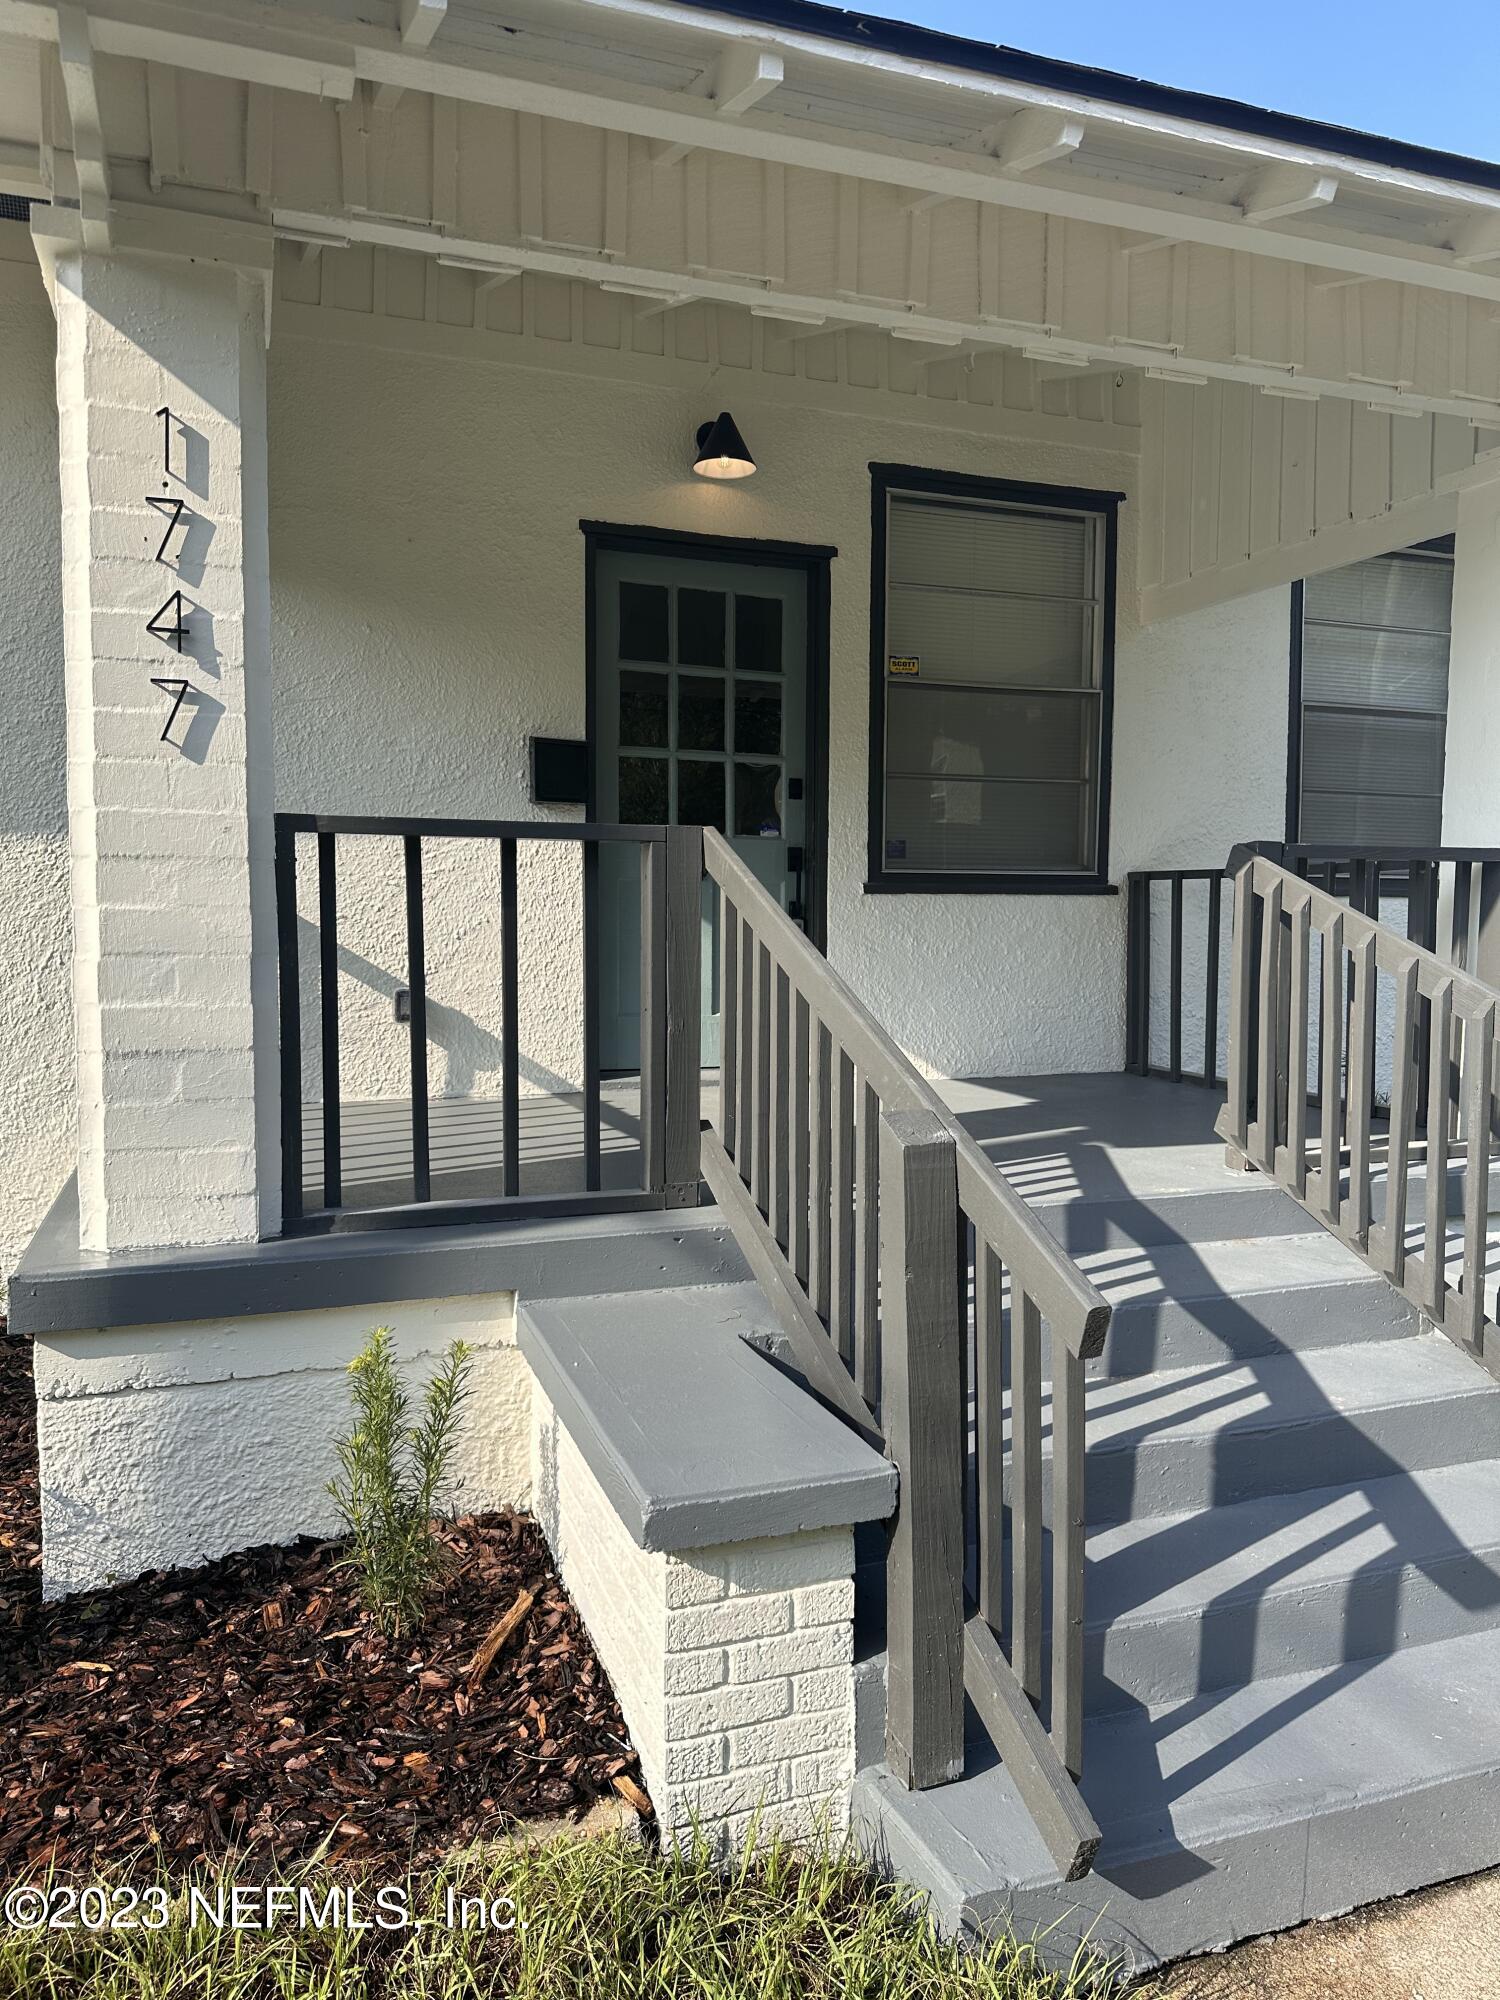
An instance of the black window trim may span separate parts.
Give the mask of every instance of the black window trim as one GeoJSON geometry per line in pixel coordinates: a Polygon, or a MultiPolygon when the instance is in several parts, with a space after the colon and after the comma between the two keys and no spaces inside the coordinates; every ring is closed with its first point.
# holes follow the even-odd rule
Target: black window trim
{"type": "Polygon", "coordinates": [[[1120,492],[978,476],[882,462],[871,462],[870,689],[867,876],[865,894],[1116,894],[1118,888],[1108,879],[1117,587],[1118,509],[1127,496],[1120,492]],[[883,826],[885,774],[884,764],[887,526],[889,497],[894,490],[1091,513],[1103,520],[1104,564],[1099,680],[1100,729],[1095,868],[1070,872],[937,873],[893,872],[885,867],[883,826]]]}

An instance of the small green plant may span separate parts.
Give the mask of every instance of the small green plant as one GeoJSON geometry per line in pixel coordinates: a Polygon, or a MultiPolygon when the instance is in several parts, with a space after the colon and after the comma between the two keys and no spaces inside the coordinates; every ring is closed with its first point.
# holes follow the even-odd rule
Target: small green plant
{"type": "Polygon", "coordinates": [[[335,1447],[341,1473],[328,1486],[351,1540],[347,1562],[358,1574],[361,1601],[390,1636],[399,1637],[421,1623],[429,1594],[442,1575],[447,1553],[433,1526],[468,1389],[470,1350],[455,1340],[425,1390],[420,1421],[410,1425],[408,1393],[396,1366],[391,1328],[373,1328],[362,1350],[348,1366],[356,1425],[335,1447]]]}

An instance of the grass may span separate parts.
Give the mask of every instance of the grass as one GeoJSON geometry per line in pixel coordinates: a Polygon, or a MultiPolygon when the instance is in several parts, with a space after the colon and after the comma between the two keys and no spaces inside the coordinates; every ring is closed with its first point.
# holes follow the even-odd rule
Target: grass
{"type": "Polygon", "coordinates": [[[160,1887],[171,1900],[164,1929],[0,1930],[0,1997],[9,2000],[382,2000],[719,2000],[1086,2000],[1102,2000],[1116,1990],[1100,1966],[1079,1962],[1066,1976],[1047,1973],[1030,1945],[1005,1938],[969,1952],[940,1939],[905,1890],[873,1883],[855,1859],[838,1850],[809,1854],[769,1839],[724,1875],[704,1847],[663,1857],[624,1837],[496,1846],[415,1878],[350,1874],[307,1863],[285,1878],[321,1904],[332,1886],[357,1896],[361,1916],[373,1920],[375,1892],[387,1880],[407,1892],[411,1914],[435,1920],[401,1930],[308,1926],[285,1920],[272,1930],[222,1929],[187,1912],[190,1887],[215,1901],[236,1878],[234,1868],[211,1869],[160,1887]],[[444,1920],[450,1897],[513,1898],[516,1926],[508,1931],[452,1927],[444,1920]]]}

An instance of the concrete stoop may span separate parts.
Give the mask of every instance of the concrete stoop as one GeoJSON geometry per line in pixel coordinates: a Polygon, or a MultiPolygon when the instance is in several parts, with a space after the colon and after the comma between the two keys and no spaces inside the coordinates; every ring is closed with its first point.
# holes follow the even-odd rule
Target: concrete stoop
{"type": "MultiPolygon", "coordinates": [[[[1010,1924],[1064,1962],[1084,1938],[1138,1970],[1496,1864],[1500,1848],[1500,1387],[1272,1187],[1228,1174],[1209,1143],[1164,1149],[1113,1178],[1098,1165],[1105,1147],[1086,1137],[1088,1155],[1065,1202],[1041,1192],[1036,1204],[1117,1307],[1109,1345],[1088,1390],[1085,1796],[1104,1836],[1094,1873],[1066,1886],[974,1717],[963,1779],[926,1793],[906,1793],[882,1765],[884,1676],[878,1548],[860,1569],[859,1771],[852,1800],[855,1836],[879,1865],[925,1891],[945,1928],[975,1933],[1010,1924]]],[[[1214,1101],[1203,1091],[1182,1098],[1184,1126],[1209,1139],[1214,1101]]],[[[1115,1090],[1150,1089],[1156,1119],[1168,1086],[1110,1078],[1115,1090]]],[[[1082,1079],[1075,1129],[1087,1134],[1090,1107],[1082,1079]]]]}

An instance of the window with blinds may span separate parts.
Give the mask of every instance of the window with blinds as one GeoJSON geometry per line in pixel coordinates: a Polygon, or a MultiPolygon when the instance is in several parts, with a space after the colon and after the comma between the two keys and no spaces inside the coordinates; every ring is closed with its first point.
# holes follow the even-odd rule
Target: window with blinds
{"type": "Polygon", "coordinates": [[[884,757],[878,856],[886,876],[1092,876],[1099,864],[1101,793],[1106,517],[1088,511],[982,501],[940,493],[891,491],[887,496],[884,657],[884,757]]]}
{"type": "Polygon", "coordinates": [[[1452,586],[1452,557],[1436,551],[1411,551],[1366,561],[1309,579],[1302,587],[1301,664],[1298,714],[1298,805],[1296,838],[1304,842],[1425,846],[1440,844],[1452,586]]]}

